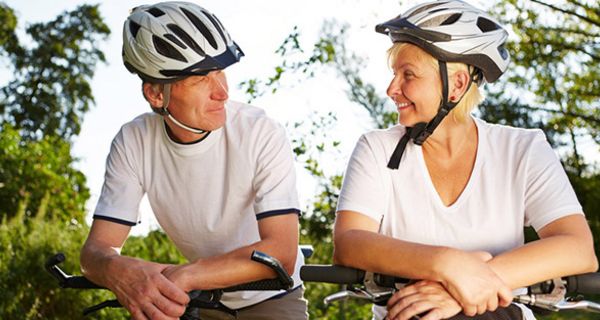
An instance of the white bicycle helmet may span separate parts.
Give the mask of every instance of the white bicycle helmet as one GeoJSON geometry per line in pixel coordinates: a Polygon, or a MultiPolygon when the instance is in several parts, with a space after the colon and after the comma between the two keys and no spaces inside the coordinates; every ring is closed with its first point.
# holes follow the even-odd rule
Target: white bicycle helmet
{"type": "Polygon", "coordinates": [[[138,74],[143,80],[155,83],[169,83],[190,75],[204,75],[213,70],[219,70],[239,61],[244,54],[215,16],[203,8],[193,3],[185,2],[164,2],[152,5],[144,5],[133,8],[123,27],[123,60],[125,65],[130,72],[138,74]]]}
{"type": "Polygon", "coordinates": [[[455,0],[422,3],[395,18],[376,26],[376,31],[388,35],[393,42],[408,42],[420,47],[439,60],[450,62],[460,62],[477,67],[482,72],[485,79],[488,83],[494,82],[502,75],[507,68],[510,59],[508,51],[504,47],[508,34],[495,19],[485,12],[465,2],[455,0]]]}

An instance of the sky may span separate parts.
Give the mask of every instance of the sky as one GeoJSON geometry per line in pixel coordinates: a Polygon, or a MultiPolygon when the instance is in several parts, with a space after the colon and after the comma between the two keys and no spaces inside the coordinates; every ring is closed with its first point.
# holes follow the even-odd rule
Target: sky
{"type": "MultiPolygon", "coordinates": [[[[327,19],[335,19],[349,24],[351,29],[348,46],[369,61],[364,75],[380,89],[382,96],[391,75],[385,60],[385,51],[390,44],[387,38],[374,32],[374,26],[395,16],[407,8],[396,1],[371,0],[285,1],[263,0],[204,0],[196,2],[216,15],[245,53],[241,61],[227,69],[231,100],[244,101],[248,100],[237,84],[252,78],[265,78],[273,74],[273,68],[282,61],[275,51],[296,25],[300,33],[301,45],[309,51],[317,39],[323,22],[327,19]]],[[[100,2],[100,13],[112,32],[108,40],[98,44],[106,55],[107,63],[99,63],[91,84],[96,103],[85,116],[80,134],[75,140],[72,153],[79,159],[77,166],[86,176],[91,195],[87,207],[91,214],[99,196],[102,185],[106,158],[113,138],[123,124],[150,109],[140,93],[140,80],[124,68],[121,60],[122,25],[130,9],[138,5],[152,3],[145,1],[111,0],[100,2]]],[[[306,81],[290,81],[274,95],[269,95],[255,100],[252,104],[265,109],[267,114],[284,124],[306,119],[313,112],[334,112],[342,129],[330,133],[332,137],[342,140],[342,153],[348,156],[358,136],[371,128],[370,119],[364,110],[348,101],[343,83],[331,72],[326,72],[306,81]]],[[[84,3],[93,4],[98,2],[78,0],[35,1],[30,0],[7,0],[7,5],[15,10],[19,22],[20,36],[28,24],[51,20],[65,10],[71,10],[84,3]]],[[[141,203],[142,224],[131,229],[134,235],[144,234],[157,227],[147,201],[141,203]]],[[[299,170],[299,191],[302,201],[306,202],[314,193],[315,184],[299,170]]]]}

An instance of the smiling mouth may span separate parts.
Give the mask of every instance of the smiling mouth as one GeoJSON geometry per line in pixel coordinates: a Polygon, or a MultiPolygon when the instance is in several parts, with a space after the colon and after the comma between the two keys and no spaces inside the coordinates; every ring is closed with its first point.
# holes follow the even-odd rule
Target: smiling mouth
{"type": "Polygon", "coordinates": [[[396,103],[398,111],[405,109],[413,105],[411,104],[413,103],[396,103]]]}

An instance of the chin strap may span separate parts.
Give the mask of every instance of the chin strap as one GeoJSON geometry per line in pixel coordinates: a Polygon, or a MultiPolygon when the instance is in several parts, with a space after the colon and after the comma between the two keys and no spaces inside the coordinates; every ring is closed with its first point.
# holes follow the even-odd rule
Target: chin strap
{"type": "MultiPolygon", "coordinates": [[[[449,101],[448,96],[449,87],[448,82],[448,75],[446,62],[439,60],[439,65],[440,75],[442,83],[442,99],[437,113],[432,120],[427,123],[423,122],[417,123],[412,127],[407,127],[407,130],[398,143],[388,163],[387,167],[394,170],[398,169],[400,162],[408,141],[412,139],[415,144],[422,145],[454,107],[458,105],[464,95],[456,102],[449,101]]],[[[471,74],[466,93],[472,84],[473,74],[471,74]]]]}
{"type": "Polygon", "coordinates": [[[181,122],[174,118],[168,110],[168,106],[170,99],[171,84],[169,83],[164,85],[163,90],[163,106],[159,108],[155,107],[151,107],[153,111],[161,115],[166,116],[174,123],[181,128],[196,134],[203,134],[211,131],[209,131],[198,128],[191,127],[181,122]]]}

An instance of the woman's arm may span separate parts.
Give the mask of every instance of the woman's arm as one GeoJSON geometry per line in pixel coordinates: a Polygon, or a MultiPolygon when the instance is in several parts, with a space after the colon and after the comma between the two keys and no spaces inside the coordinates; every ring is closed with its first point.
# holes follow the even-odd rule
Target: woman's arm
{"type": "Polygon", "coordinates": [[[506,307],[512,299],[512,295],[509,289],[486,263],[491,257],[487,252],[467,252],[446,247],[425,245],[404,241],[386,236],[377,233],[378,225],[374,220],[357,212],[349,211],[338,211],[334,229],[334,262],[340,264],[370,271],[415,279],[422,279],[440,282],[461,305],[465,314],[470,315],[480,314],[489,309],[494,309],[499,304],[506,307]]]}
{"type": "Polygon", "coordinates": [[[598,262],[595,255],[592,235],[584,216],[580,214],[574,214],[556,220],[543,227],[538,233],[540,240],[534,241],[513,250],[501,254],[490,260],[489,264],[498,275],[512,288],[517,288],[557,277],[596,271],[598,267],[598,262]]]}

